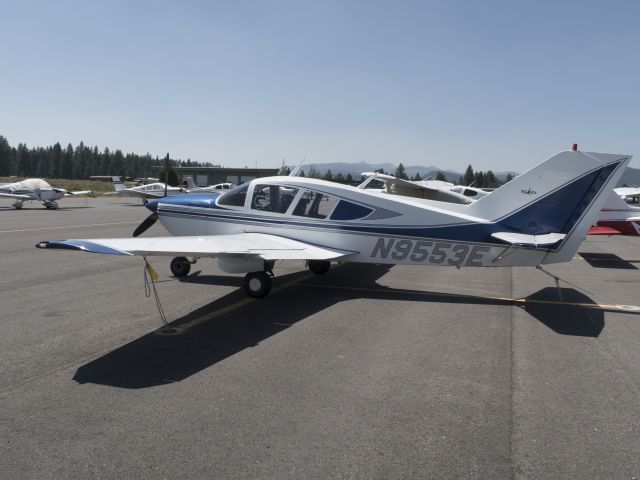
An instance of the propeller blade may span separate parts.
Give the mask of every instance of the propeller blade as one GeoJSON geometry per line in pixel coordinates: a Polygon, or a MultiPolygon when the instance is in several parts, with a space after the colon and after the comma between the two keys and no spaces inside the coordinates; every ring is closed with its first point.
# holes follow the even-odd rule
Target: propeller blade
{"type": "Polygon", "coordinates": [[[133,237],[137,237],[143,233],[148,229],[155,224],[158,219],[157,213],[152,213],[137,227],[133,233],[133,237]]]}

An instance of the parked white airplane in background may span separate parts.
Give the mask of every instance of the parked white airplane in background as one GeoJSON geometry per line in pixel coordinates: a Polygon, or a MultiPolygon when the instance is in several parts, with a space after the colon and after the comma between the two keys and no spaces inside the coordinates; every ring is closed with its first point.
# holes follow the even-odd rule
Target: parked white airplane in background
{"type": "Polygon", "coordinates": [[[380,181],[385,183],[385,187],[383,191],[390,194],[401,195],[410,197],[464,204],[468,204],[490,193],[479,188],[456,185],[449,182],[437,180],[433,180],[411,181],[398,178],[390,175],[373,172],[364,172],[360,175],[367,177],[358,187],[365,188],[373,181],[380,181]]]}
{"type": "Polygon", "coordinates": [[[450,266],[533,266],[570,261],[595,221],[610,191],[618,181],[631,158],[625,155],[567,151],[554,156],[482,198],[468,205],[433,201],[387,194],[305,177],[272,177],[255,179],[223,194],[195,194],[150,201],[147,206],[153,213],[139,225],[133,236],[138,236],[158,220],[175,237],[154,237],[44,241],[37,244],[37,248],[68,249],[115,255],[172,256],[171,269],[175,277],[188,274],[191,264],[204,257],[216,257],[221,270],[231,273],[245,273],[244,288],[249,296],[264,297],[271,288],[272,269],[276,260],[305,260],[313,273],[326,273],[332,260],[347,262],[450,266]]]}
{"type": "Polygon", "coordinates": [[[12,206],[16,209],[22,209],[24,201],[41,201],[47,209],[58,209],[57,201],[66,196],[91,194],[91,190],[83,191],[70,192],[64,189],[52,187],[49,183],[42,179],[33,178],[23,180],[18,182],[0,185],[0,197],[16,199],[12,206]]]}
{"type": "Polygon", "coordinates": [[[194,182],[193,177],[189,176],[185,176],[183,179],[183,189],[186,189],[186,193],[200,193],[217,192],[221,193],[226,190],[233,189],[236,185],[232,183],[227,182],[208,186],[200,187],[194,182]]]}
{"type": "Polygon", "coordinates": [[[640,207],[630,205],[623,200],[619,195],[617,189],[613,190],[607,199],[598,217],[597,223],[589,231],[589,235],[613,235],[640,236],[640,207]]]}
{"type": "Polygon", "coordinates": [[[129,188],[126,188],[120,177],[114,175],[112,178],[115,190],[115,194],[122,196],[137,197],[142,199],[145,204],[148,199],[156,199],[168,196],[184,194],[187,192],[179,187],[173,187],[161,182],[157,182],[129,188]]]}
{"type": "Polygon", "coordinates": [[[622,199],[628,203],[640,203],[640,187],[632,186],[634,187],[620,187],[613,189],[622,199]]]}
{"type": "MultiPolygon", "coordinates": [[[[365,172],[361,175],[368,177],[358,187],[365,188],[372,180],[379,180],[385,182],[385,188],[381,192],[417,198],[426,198],[439,201],[458,203],[470,203],[491,193],[474,187],[458,186],[448,182],[433,180],[417,181],[419,182],[405,180],[392,176],[375,172],[365,172]],[[464,195],[468,199],[463,199],[456,195],[450,196],[450,192],[464,195]]],[[[602,210],[598,216],[597,223],[590,228],[588,235],[613,235],[640,236],[640,208],[627,205],[636,201],[634,195],[640,195],[640,187],[621,187],[614,189],[607,198],[602,210]]]]}

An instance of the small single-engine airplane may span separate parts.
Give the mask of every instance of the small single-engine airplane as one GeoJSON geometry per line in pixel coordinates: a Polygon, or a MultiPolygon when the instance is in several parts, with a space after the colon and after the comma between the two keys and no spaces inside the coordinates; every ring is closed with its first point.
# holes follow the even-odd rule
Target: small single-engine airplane
{"type": "Polygon", "coordinates": [[[112,179],[114,186],[116,192],[110,192],[122,196],[139,197],[145,202],[150,199],[156,199],[168,196],[184,194],[186,191],[179,187],[173,187],[161,182],[157,182],[128,188],[127,189],[119,176],[113,176],[112,179]]]}
{"type": "Polygon", "coordinates": [[[199,193],[220,192],[234,188],[236,185],[229,182],[221,183],[213,185],[199,187],[194,181],[192,176],[184,176],[183,179],[183,189],[185,189],[187,193],[199,193]]]}
{"type": "Polygon", "coordinates": [[[598,217],[597,223],[588,231],[589,235],[613,235],[640,236],[640,207],[632,206],[625,202],[618,193],[616,188],[608,197],[598,217]]]}
{"type": "Polygon", "coordinates": [[[18,182],[0,185],[0,197],[16,199],[12,206],[16,209],[22,209],[24,201],[41,201],[47,209],[58,209],[58,203],[56,202],[65,196],[92,194],[91,190],[71,192],[61,188],[52,187],[49,183],[42,179],[30,178],[18,182]]]}
{"type": "Polygon", "coordinates": [[[640,203],[640,187],[633,186],[631,187],[619,187],[614,189],[617,195],[619,195],[625,202],[630,203],[640,203]]]}
{"type": "Polygon", "coordinates": [[[391,195],[316,179],[295,176],[258,178],[222,194],[192,194],[151,201],[147,206],[153,213],[139,225],[133,235],[137,237],[158,220],[174,237],[155,237],[42,241],[36,248],[67,249],[114,255],[173,256],[171,271],[176,276],[188,275],[191,265],[201,258],[216,257],[221,270],[230,273],[245,273],[244,288],[249,296],[263,297],[270,291],[273,265],[276,260],[306,260],[309,270],[318,274],[327,273],[331,261],[415,265],[492,267],[533,266],[570,261],[596,219],[609,193],[621,176],[631,157],[626,155],[573,151],[559,153],[471,204],[458,204],[391,195]]]}
{"type": "Polygon", "coordinates": [[[412,181],[406,180],[393,176],[376,172],[363,172],[361,175],[367,178],[357,187],[365,188],[373,181],[380,181],[385,183],[384,192],[397,195],[463,204],[469,204],[478,199],[488,194],[489,192],[475,187],[455,185],[449,182],[431,179],[418,181],[412,181]]]}

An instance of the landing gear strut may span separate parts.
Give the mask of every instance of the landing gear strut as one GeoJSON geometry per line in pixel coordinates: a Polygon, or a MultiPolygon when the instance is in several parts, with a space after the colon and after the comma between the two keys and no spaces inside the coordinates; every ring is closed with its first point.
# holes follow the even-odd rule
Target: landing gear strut
{"type": "Polygon", "coordinates": [[[315,260],[310,260],[307,262],[307,266],[312,273],[319,275],[325,274],[329,271],[331,264],[329,261],[315,260]]]}
{"type": "Polygon", "coordinates": [[[18,200],[11,205],[16,209],[21,209],[23,206],[23,201],[19,200],[18,200]]]}

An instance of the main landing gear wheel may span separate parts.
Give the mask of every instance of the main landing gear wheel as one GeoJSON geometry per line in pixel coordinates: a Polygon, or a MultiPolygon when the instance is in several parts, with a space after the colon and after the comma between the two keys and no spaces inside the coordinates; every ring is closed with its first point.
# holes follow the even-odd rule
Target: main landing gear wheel
{"type": "Polygon", "coordinates": [[[320,275],[326,274],[329,271],[331,264],[329,261],[315,260],[310,260],[306,263],[310,271],[315,274],[320,275]]]}
{"type": "Polygon", "coordinates": [[[269,276],[266,272],[251,272],[246,275],[244,279],[243,286],[247,295],[256,298],[263,298],[270,292],[272,284],[271,278],[269,276]]]}
{"type": "Polygon", "coordinates": [[[171,261],[170,268],[172,274],[176,277],[181,277],[186,276],[190,272],[191,264],[186,257],[176,257],[171,261]]]}

